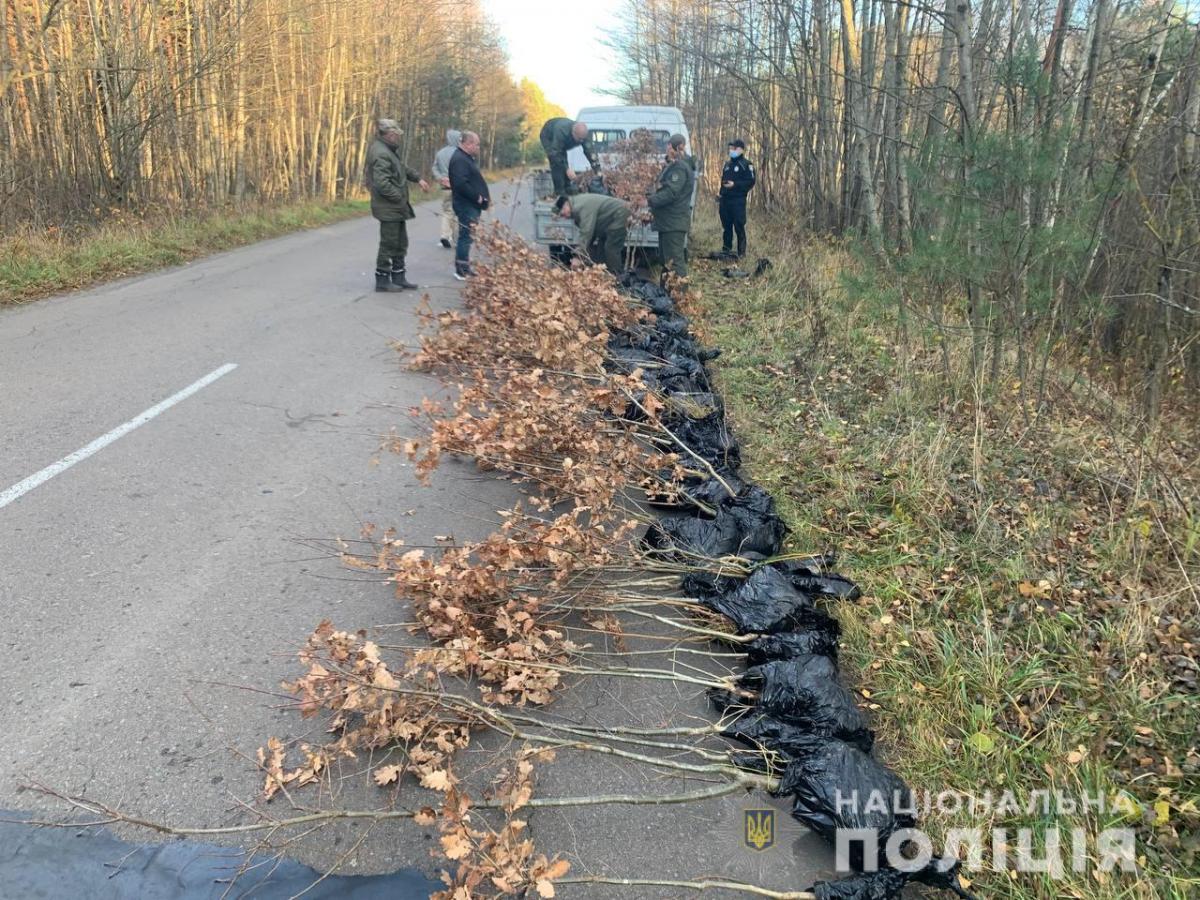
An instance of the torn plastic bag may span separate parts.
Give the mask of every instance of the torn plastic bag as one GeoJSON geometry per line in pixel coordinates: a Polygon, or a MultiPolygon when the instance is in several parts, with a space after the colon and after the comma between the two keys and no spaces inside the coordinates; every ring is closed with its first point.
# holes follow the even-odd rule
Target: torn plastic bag
{"type": "Polygon", "coordinates": [[[829,572],[837,563],[837,552],[832,552],[806,557],[785,559],[776,561],[774,565],[779,568],[790,576],[802,575],[807,576],[814,576],[829,572]]]}
{"type": "Polygon", "coordinates": [[[846,577],[835,574],[828,575],[794,575],[790,578],[792,583],[798,590],[813,596],[823,596],[852,601],[861,597],[861,591],[855,583],[846,577]]]}
{"type": "Polygon", "coordinates": [[[853,696],[838,680],[837,664],[830,658],[822,655],[807,655],[789,659],[773,661],[749,668],[738,679],[738,685],[745,689],[758,691],[756,709],[816,734],[830,735],[866,751],[870,750],[874,739],[866,719],[855,703],[853,696]]]}
{"type": "MultiPolygon", "coordinates": [[[[806,752],[809,738],[813,735],[812,731],[762,712],[752,709],[721,732],[724,737],[738,740],[752,747],[773,750],[785,755],[789,761],[806,752]]],[[[873,738],[869,731],[865,733],[870,740],[848,742],[866,752],[870,752],[873,738]]]]}
{"type": "Polygon", "coordinates": [[[706,592],[702,579],[685,579],[683,587],[696,589],[695,594],[702,605],[724,615],[733,622],[739,634],[766,634],[783,631],[795,631],[826,627],[825,614],[816,609],[809,597],[797,591],[783,574],[768,566],[758,568],[731,590],[720,592],[706,592]]]}
{"type": "Polygon", "coordinates": [[[826,556],[806,559],[780,561],[774,564],[788,574],[793,584],[798,590],[814,596],[826,596],[844,600],[857,600],[862,593],[854,582],[839,574],[828,572],[837,559],[826,556]]]}
{"type": "Polygon", "coordinates": [[[754,666],[761,665],[770,661],[790,659],[805,655],[824,655],[836,661],[838,652],[838,637],[840,633],[840,627],[835,619],[828,618],[828,626],[765,635],[754,640],[746,647],[748,664],[754,666]]]}
{"type": "MultiPolygon", "coordinates": [[[[876,832],[881,856],[890,835],[899,829],[912,827],[916,822],[911,814],[903,811],[914,809],[911,792],[900,778],[866,753],[842,741],[816,735],[795,743],[796,754],[784,773],[776,794],[793,796],[792,816],[833,844],[839,829],[862,829],[876,832]]],[[[857,871],[863,868],[862,844],[850,842],[850,863],[857,871]]]]}

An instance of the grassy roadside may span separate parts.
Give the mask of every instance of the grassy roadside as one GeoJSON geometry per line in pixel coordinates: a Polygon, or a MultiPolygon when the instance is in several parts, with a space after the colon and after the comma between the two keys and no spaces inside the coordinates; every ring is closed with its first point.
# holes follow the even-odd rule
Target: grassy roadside
{"type": "MultiPolygon", "coordinates": [[[[984,842],[985,871],[970,874],[981,896],[1011,898],[1191,897],[1200,893],[1197,826],[1200,797],[1200,706],[1196,703],[1200,581],[1200,488],[1195,411],[1166,422],[1153,445],[1137,445],[1090,405],[1064,359],[1050,412],[1030,421],[1015,389],[982,395],[968,383],[945,383],[937,363],[943,350],[931,339],[898,346],[893,309],[846,288],[856,260],[841,247],[788,236],[787,229],[753,223],[759,252],[775,262],[770,276],[752,281],[726,279],[717,263],[693,263],[693,313],[699,330],[725,353],[713,364],[752,473],[779,501],[795,551],[839,550],[842,570],[859,580],[865,597],[836,611],[844,626],[843,670],[875,717],[883,757],[920,792],[950,790],[981,797],[1013,791],[1021,811],[921,811],[939,853],[946,828],[1032,828],[1037,859],[1052,829],[1061,829],[1064,876],[1014,872],[1015,831],[1009,830],[1008,865],[993,864],[990,832],[984,842]],[[1139,876],[1098,872],[1095,834],[1110,826],[1135,828],[1139,876]],[[1107,811],[1026,810],[1031,791],[1107,796],[1107,811]],[[1088,834],[1086,872],[1072,872],[1072,827],[1088,834]]],[[[693,240],[698,255],[719,245],[714,224],[702,217],[693,240]]],[[[966,346],[948,349],[960,361],[966,346]]]]}
{"type": "MultiPolygon", "coordinates": [[[[0,306],[20,303],[122,277],[177,265],[215,253],[301,230],[324,226],[370,213],[367,200],[351,199],[328,202],[308,201],[282,206],[233,209],[179,217],[114,218],[91,229],[21,233],[0,237],[0,306]]],[[[439,197],[437,189],[424,192],[413,186],[414,204],[439,197]]]]}

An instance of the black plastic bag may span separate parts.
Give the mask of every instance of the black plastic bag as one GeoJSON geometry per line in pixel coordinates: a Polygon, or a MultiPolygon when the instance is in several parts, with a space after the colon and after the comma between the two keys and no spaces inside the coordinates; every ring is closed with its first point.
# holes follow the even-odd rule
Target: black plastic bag
{"type": "MultiPolygon", "coordinates": [[[[706,607],[724,615],[733,622],[739,634],[766,634],[784,631],[805,630],[810,626],[822,627],[824,615],[815,608],[811,599],[794,588],[786,577],[771,567],[760,567],[731,590],[710,592],[696,591],[698,601],[706,607]]],[[[684,588],[704,588],[702,579],[684,579],[684,588]]]]}
{"type": "Polygon", "coordinates": [[[903,892],[909,880],[905,874],[891,869],[881,869],[875,872],[853,876],[833,882],[819,882],[813,885],[812,891],[818,900],[902,900],[903,892]]]}
{"type": "Polygon", "coordinates": [[[877,871],[853,876],[833,882],[818,882],[811,888],[817,900],[902,900],[904,888],[912,881],[951,891],[960,897],[974,900],[973,896],[961,887],[958,876],[961,862],[953,858],[934,859],[923,869],[915,873],[904,872],[889,868],[881,868],[877,871]]]}
{"type": "Polygon", "coordinates": [[[791,577],[792,584],[799,590],[814,596],[822,596],[851,601],[856,600],[861,596],[861,591],[853,581],[841,575],[832,574],[828,575],[803,576],[795,575],[791,577]]]}
{"type": "Polygon", "coordinates": [[[748,669],[738,680],[739,687],[758,691],[756,709],[815,734],[832,736],[866,751],[870,751],[874,738],[866,719],[855,703],[853,696],[839,681],[836,663],[825,655],[808,655],[768,663],[748,669]]]}
{"type": "MultiPolygon", "coordinates": [[[[782,754],[790,760],[807,752],[809,741],[813,735],[812,731],[792,723],[752,709],[722,731],[722,736],[740,741],[748,746],[772,750],[782,754]]],[[[865,752],[870,752],[871,743],[850,742],[865,752]]]]}
{"type": "Polygon", "coordinates": [[[781,561],[774,564],[789,576],[794,586],[799,590],[814,596],[826,596],[844,600],[857,600],[861,595],[861,591],[853,581],[841,575],[827,571],[836,560],[828,556],[822,557],[814,557],[806,559],[781,561]],[[824,560],[830,560],[826,565],[824,560]]]}
{"type": "MultiPolygon", "coordinates": [[[[761,488],[752,486],[733,498],[722,500],[713,518],[686,516],[666,516],[650,526],[643,542],[647,548],[678,556],[692,555],[711,558],[742,553],[753,553],[768,556],[777,554],[788,529],[774,512],[773,501],[761,488]]],[[[792,627],[783,622],[776,630],[792,627]]]]}
{"type": "Polygon", "coordinates": [[[723,412],[715,412],[700,419],[685,419],[669,424],[670,429],[677,439],[698,457],[715,466],[740,467],[740,446],[728,429],[723,412]]]}
{"type": "Polygon", "coordinates": [[[757,486],[752,486],[724,503],[723,508],[738,521],[743,530],[749,537],[750,549],[768,556],[778,553],[783,539],[789,530],[775,512],[774,500],[769,493],[757,486]]]}
{"type": "Polygon", "coordinates": [[[647,502],[654,506],[678,510],[689,509],[698,512],[703,509],[711,513],[717,509],[722,501],[730,497],[726,485],[736,493],[744,488],[744,483],[735,475],[727,471],[720,472],[725,484],[712,477],[687,476],[679,483],[673,484],[673,490],[669,490],[664,486],[671,483],[673,472],[669,469],[659,470],[658,477],[663,486],[647,485],[647,502]]]}
{"type": "Polygon", "coordinates": [[[619,276],[618,282],[627,293],[649,305],[652,309],[661,308],[665,313],[674,310],[674,304],[668,292],[657,283],[643,279],[630,270],[619,276]]]}
{"type": "MultiPolygon", "coordinates": [[[[900,778],[864,752],[842,741],[819,736],[795,743],[796,754],[783,775],[776,794],[793,796],[792,816],[830,842],[834,843],[838,829],[862,829],[876,832],[881,856],[890,836],[899,829],[914,827],[915,820],[912,814],[902,810],[913,809],[912,793],[900,778]]],[[[861,870],[864,863],[861,844],[851,843],[849,860],[855,869],[861,870]]]]}
{"type": "Polygon", "coordinates": [[[810,621],[804,630],[790,631],[763,635],[746,646],[747,663],[755,667],[771,661],[791,659],[805,655],[822,655],[836,661],[838,653],[838,639],[841,627],[833,617],[827,617],[820,627],[813,627],[814,623],[810,621]]]}
{"type": "Polygon", "coordinates": [[[688,335],[690,330],[690,323],[686,316],[676,312],[656,314],[654,328],[657,332],[674,337],[684,337],[688,335]]]}
{"type": "Polygon", "coordinates": [[[743,545],[743,536],[733,519],[718,512],[717,516],[711,519],[688,515],[666,516],[650,526],[644,539],[645,547],[669,555],[683,557],[694,556],[714,559],[723,556],[736,554],[743,545]]]}

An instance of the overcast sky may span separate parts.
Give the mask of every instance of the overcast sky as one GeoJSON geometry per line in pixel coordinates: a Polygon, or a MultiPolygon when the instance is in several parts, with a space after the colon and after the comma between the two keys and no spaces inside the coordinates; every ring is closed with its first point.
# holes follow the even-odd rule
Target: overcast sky
{"type": "Polygon", "coordinates": [[[585,3],[573,3],[568,0],[483,0],[486,11],[498,24],[509,51],[511,69],[516,78],[528,77],[541,87],[549,100],[565,108],[568,115],[574,117],[581,107],[593,105],[613,105],[615,100],[598,92],[612,85],[613,53],[601,43],[604,30],[611,28],[623,0],[589,0],[585,3]]]}

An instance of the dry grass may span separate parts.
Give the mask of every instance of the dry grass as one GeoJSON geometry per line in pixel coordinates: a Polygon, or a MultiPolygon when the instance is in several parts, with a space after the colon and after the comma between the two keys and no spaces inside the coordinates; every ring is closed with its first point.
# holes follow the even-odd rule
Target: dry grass
{"type": "MultiPolygon", "coordinates": [[[[370,205],[364,200],[341,200],[330,202],[307,201],[281,207],[248,207],[177,217],[133,217],[116,213],[100,224],[89,227],[17,233],[0,237],[0,306],[24,302],[110,280],[180,264],[214,253],[300,230],[309,229],[368,214],[370,205]]],[[[437,196],[436,190],[424,193],[413,187],[414,204],[437,196]]]]}
{"type": "MultiPolygon", "coordinates": [[[[752,282],[722,278],[719,263],[695,264],[697,323],[724,353],[714,364],[753,475],[779,499],[797,551],[837,548],[866,596],[837,610],[845,628],[844,669],[874,713],[888,761],[920,791],[1015,792],[1021,799],[1036,789],[1124,798],[1108,813],[994,815],[986,823],[965,813],[925,816],[933,833],[952,826],[1032,827],[1039,842],[1051,827],[1062,828],[1070,870],[1069,829],[1080,825],[1091,835],[1114,823],[1137,828],[1139,877],[1068,873],[1065,878],[991,871],[974,876],[983,897],[1194,897],[1200,884],[1196,855],[1200,769],[1197,648],[1200,601],[1200,494],[1196,410],[1177,408],[1145,443],[1126,434],[1100,389],[1064,356],[1051,367],[1049,406],[1036,415],[1016,386],[974,386],[966,375],[967,336],[946,348],[952,377],[942,375],[939,336],[911,326],[907,346],[898,341],[894,307],[872,294],[846,288],[861,267],[846,248],[789,236],[786,229],[751,223],[760,253],[774,259],[772,275],[752,282]]],[[[698,254],[719,245],[713,222],[702,221],[694,238],[698,254]]]]}

